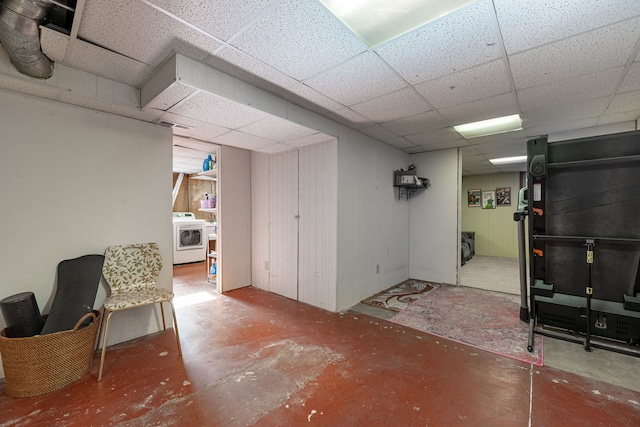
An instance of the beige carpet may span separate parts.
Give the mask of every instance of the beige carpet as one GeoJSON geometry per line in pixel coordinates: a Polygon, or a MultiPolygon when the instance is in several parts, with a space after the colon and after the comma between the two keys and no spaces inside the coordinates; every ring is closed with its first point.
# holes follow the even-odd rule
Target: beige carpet
{"type": "Polygon", "coordinates": [[[476,255],[460,268],[460,284],[463,286],[494,291],[516,295],[520,294],[519,264],[518,259],[476,255]]]}

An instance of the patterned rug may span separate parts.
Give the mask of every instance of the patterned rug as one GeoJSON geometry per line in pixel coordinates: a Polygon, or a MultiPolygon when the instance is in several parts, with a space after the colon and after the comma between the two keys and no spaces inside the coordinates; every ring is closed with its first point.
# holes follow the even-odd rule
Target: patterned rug
{"type": "Polygon", "coordinates": [[[416,301],[391,318],[390,321],[484,350],[539,366],[543,366],[543,349],[542,336],[534,334],[534,353],[527,352],[528,336],[528,324],[519,319],[520,300],[519,296],[457,286],[441,285],[432,291],[423,295],[416,301]]]}
{"type": "Polygon", "coordinates": [[[363,303],[397,312],[399,312],[418,299],[423,294],[430,291],[439,285],[437,284],[410,279],[408,279],[386,290],[372,296],[362,301],[363,303]]]}

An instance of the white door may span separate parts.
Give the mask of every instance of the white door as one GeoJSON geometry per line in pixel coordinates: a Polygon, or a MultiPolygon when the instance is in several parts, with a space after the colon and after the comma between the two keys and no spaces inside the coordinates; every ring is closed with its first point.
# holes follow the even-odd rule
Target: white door
{"type": "Polygon", "coordinates": [[[270,190],[271,194],[269,211],[270,225],[269,229],[270,291],[292,299],[298,300],[298,220],[299,216],[298,207],[298,151],[272,156],[270,160],[270,190]]]}

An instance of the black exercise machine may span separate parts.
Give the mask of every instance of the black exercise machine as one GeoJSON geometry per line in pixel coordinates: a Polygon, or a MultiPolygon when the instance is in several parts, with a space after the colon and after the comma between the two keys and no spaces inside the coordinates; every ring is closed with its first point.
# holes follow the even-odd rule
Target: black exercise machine
{"type": "Polygon", "coordinates": [[[519,227],[521,290],[522,301],[519,318],[530,323],[528,349],[533,352],[533,334],[538,334],[583,344],[587,352],[594,346],[640,357],[640,225],[640,131],[549,143],[545,137],[529,140],[527,148],[528,166],[528,186],[519,193],[524,202],[513,216],[519,227]],[[524,231],[528,218],[528,285],[524,231]]]}

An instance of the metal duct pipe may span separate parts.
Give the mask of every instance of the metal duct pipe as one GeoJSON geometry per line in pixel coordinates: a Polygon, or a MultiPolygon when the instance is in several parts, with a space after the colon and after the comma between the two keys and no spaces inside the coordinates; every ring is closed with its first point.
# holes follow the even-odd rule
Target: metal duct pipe
{"type": "Polygon", "coordinates": [[[51,6],[50,2],[35,0],[0,0],[0,42],[8,53],[11,61],[18,71],[29,76],[42,79],[48,79],[53,73],[53,63],[41,51],[39,26],[45,18],[51,6]]]}

